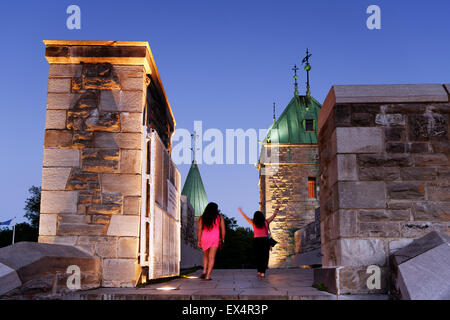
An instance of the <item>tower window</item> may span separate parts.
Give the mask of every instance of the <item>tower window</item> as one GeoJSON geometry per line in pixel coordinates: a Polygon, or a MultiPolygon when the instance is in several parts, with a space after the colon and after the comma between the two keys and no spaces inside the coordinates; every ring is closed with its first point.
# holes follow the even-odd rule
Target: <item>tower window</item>
{"type": "Polygon", "coordinates": [[[309,177],[308,180],[308,198],[317,198],[316,185],[316,178],[314,177],[309,177]]]}
{"type": "Polygon", "coordinates": [[[305,131],[314,131],[314,120],[312,119],[305,119],[305,131]]]}

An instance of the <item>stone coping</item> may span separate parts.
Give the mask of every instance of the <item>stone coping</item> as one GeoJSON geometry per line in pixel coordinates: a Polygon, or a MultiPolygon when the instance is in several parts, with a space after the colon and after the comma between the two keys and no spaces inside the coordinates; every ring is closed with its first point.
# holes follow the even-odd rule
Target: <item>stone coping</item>
{"type": "Polygon", "coordinates": [[[46,47],[45,54],[47,61],[51,64],[69,64],[92,63],[108,63],[122,65],[143,65],[147,74],[149,74],[152,81],[160,92],[166,103],[175,126],[175,119],[157,68],[148,42],[144,41],[106,41],[72,40],[43,40],[46,47]]]}
{"type": "Polygon", "coordinates": [[[328,118],[332,109],[335,104],[382,103],[421,103],[438,102],[442,103],[449,102],[450,85],[446,84],[379,84],[377,85],[336,85],[332,86],[324,102],[319,115],[318,124],[319,131],[328,118]]]}

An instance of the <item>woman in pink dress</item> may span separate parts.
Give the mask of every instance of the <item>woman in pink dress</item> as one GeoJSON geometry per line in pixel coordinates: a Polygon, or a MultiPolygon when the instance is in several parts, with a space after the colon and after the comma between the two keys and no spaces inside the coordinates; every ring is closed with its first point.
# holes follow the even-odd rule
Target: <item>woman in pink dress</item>
{"type": "Polygon", "coordinates": [[[245,215],[241,208],[238,208],[239,211],[246,220],[252,225],[254,232],[253,248],[255,254],[257,270],[257,276],[261,278],[265,278],[265,273],[268,266],[269,254],[270,247],[268,235],[269,225],[277,215],[279,211],[280,205],[278,205],[275,210],[273,214],[270,218],[266,219],[264,215],[261,211],[255,211],[253,219],[251,219],[245,215]]]}
{"type": "Polygon", "coordinates": [[[203,259],[203,272],[200,278],[207,280],[211,280],[211,273],[214,266],[215,258],[219,246],[224,243],[225,233],[225,225],[223,217],[220,214],[217,203],[210,202],[206,207],[198,222],[198,246],[202,249],[204,254],[203,259]]]}

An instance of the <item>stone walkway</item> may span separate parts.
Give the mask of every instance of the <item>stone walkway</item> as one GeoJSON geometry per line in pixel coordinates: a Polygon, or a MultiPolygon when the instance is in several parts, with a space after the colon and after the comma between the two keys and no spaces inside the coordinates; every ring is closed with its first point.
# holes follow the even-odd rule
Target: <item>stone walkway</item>
{"type": "Polygon", "coordinates": [[[199,279],[201,271],[194,272],[184,277],[161,283],[148,285],[143,288],[102,288],[77,292],[64,296],[65,300],[188,300],[388,300],[388,295],[335,295],[312,288],[313,280],[313,269],[269,269],[265,279],[261,279],[256,276],[256,270],[240,269],[213,270],[211,282],[199,279]]]}
{"type": "Polygon", "coordinates": [[[162,283],[149,285],[144,288],[103,288],[78,292],[65,296],[65,299],[100,300],[151,300],[155,299],[198,300],[256,300],[260,299],[269,300],[337,300],[336,295],[320,291],[312,287],[313,279],[313,271],[309,269],[269,269],[265,279],[256,278],[256,270],[228,269],[226,270],[213,270],[211,282],[197,278],[202,274],[200,270],[185,277],[162,283]]]}

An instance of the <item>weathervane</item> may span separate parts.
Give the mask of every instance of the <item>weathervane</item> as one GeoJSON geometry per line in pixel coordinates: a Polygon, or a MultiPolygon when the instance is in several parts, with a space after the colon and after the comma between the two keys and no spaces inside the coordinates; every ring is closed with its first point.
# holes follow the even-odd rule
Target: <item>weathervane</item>
{"type": "Polygon", "coordinates": [[[196,132],[195,130],[192,135],[191,133],[192,141],[192,147],[189,149],[192,151],[193,155],[193,163],[197,162],[196,161],[196,150],[200,150],[197,148],[196,149],[197,138],[199,137],[196,132]]]}
{"type": "Polygon", "coordinates": [[[303,58],[302,63],[303,64],[305,64],[304,70],[307,72],[307,93],[306,91],[307,96],[310,96],[310,91],[309,76],[309,72],[311,69],[311,67],[309,63],[309,59],[311,56],[307,48],[306,52],[306,56],[303,58]]]}
{"type": "Polygon", "coordinates": [[[293,75],[294,81],[294,87],[295,89],[294,94],[297,95],[298,95],[298,87],[297,78],[298,80],[297,70],[299,70],[299,69],[296,65],[295,63],[294,68],[291,69],[294,71],[294,77],[293,75]]]}

